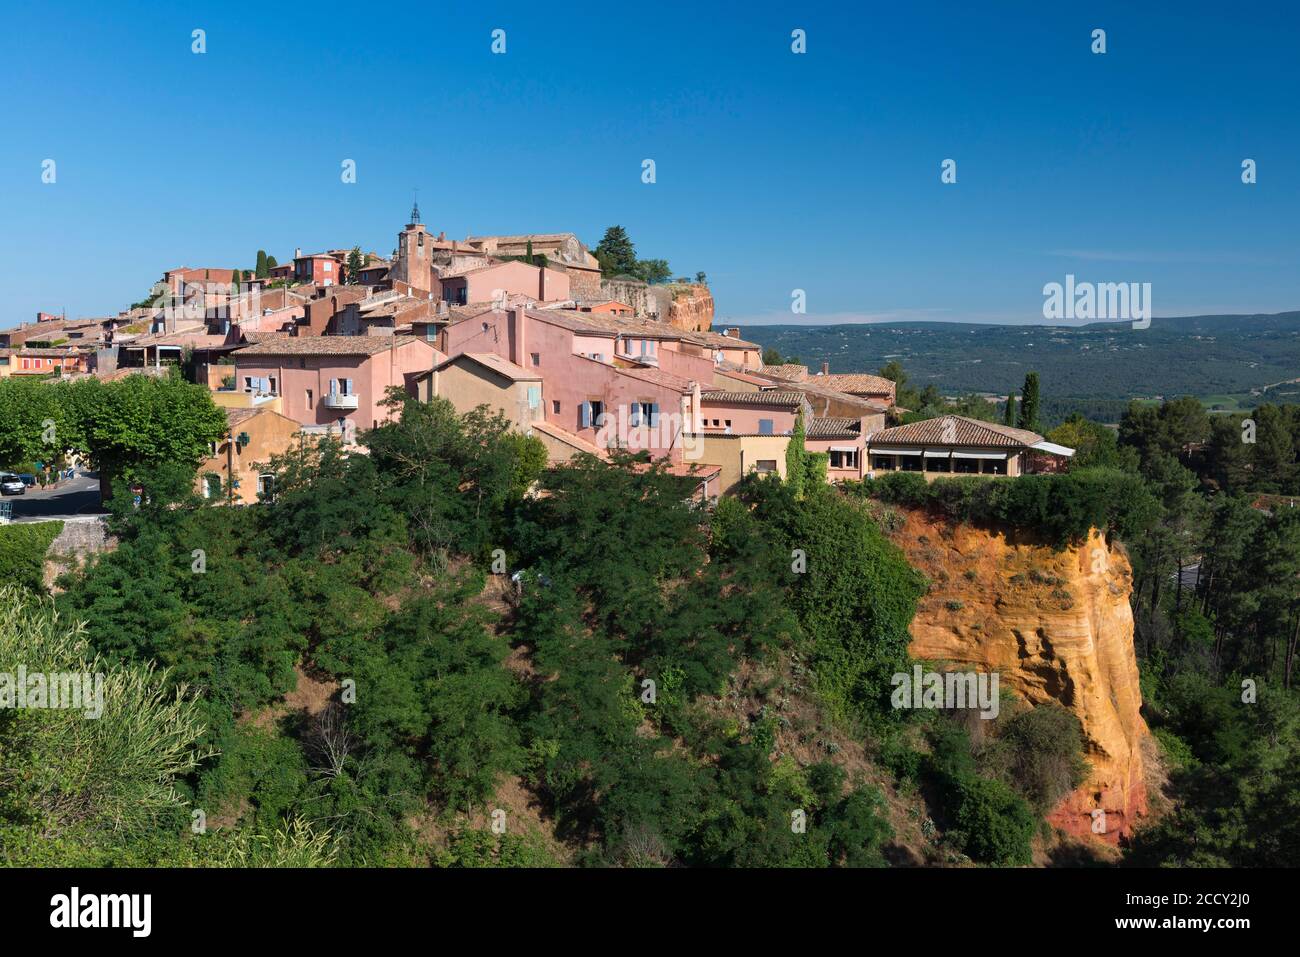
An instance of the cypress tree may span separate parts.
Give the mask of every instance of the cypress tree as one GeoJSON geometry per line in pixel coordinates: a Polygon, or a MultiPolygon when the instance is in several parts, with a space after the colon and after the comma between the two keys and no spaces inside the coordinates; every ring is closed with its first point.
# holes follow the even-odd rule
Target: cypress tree
{"type": "Polygon", "coordinates": [[[257,253],[255,272],[255,277],[261,279],[268,278],[269,272],[267,256],[264,250],[259,249],[257,253]]]}
{"type": "Polygon", "coordinates": [[[786,481],[790,488],[795,500],[802,499],[806,478],[805,449],[805,437],[806,433],[803,413],[800,409],[786,451],[786,481]]]}
{"type": "Polygon", "coordinates": [[[1018,422],[1019,428],[1037,432],[1039,428],[1038,418],[1039,414],[1039,378],[1037,372],[1028,372],[1025,378],[1022,394],[1018,422]]]}
{"type": "Polygon", "coordinates": [[[1012,390],[1007,399],[1004,410],[1004,424],[1012,428],[1016,423],[1016,392],[1012,390]]]}

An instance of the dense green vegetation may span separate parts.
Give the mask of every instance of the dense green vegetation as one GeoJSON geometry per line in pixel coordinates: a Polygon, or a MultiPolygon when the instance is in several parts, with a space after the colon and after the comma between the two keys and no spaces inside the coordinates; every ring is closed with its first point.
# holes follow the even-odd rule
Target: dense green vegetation
{"type": "MultiPolygon", "coordinates": [[[[880,530],[868,503],[826,487],[815,457],[797,451],[804,485],[754,479],[710,514],[689,498],[694,483],[628,457],[608,463],[584,457],[548,471],[537,442],[509,431],[501,417],[396,398],[400,416],[363,436],[370,454],[351,454],[327,441],[272,462],[275,493],[255,508],[217,507],[193,494],[193,468],[183,453],[130,464],[142,499],[114,495],[110,525],[119,545],[65,576],[55,603],[7,594],[10,617],[54,632],[77,621],[75,655],[122,679],[132,674],[159,710],[160,745],[138,744],[140,765],[121,766],[117,794],[152,783],[154,797],[134,803],[130,827],[110,827],[99,817],[35,820],[14,803],[0,809],[8,863],[526,865],[873,866],[901,852],[880,783],[837,759],[844,747],[923,755],[930,716],[890,708],[890,676],[907,668],[908,625],[925,584],[880,530]],[[491,830],[504,788],[530,794],[551,824],[528,819],[527,807],[506,802],[504,834],[491,830]]],[[[951,779],[952,790],[937,792],[935,816],[956,834],[946,852],[991,862],[1021,861],[1040,813],[1036,781],[1017,774],[1032,750],[1004,735],[1011,757],[951,779]]],[[[43,760],[34,740],[0,725],[0,766],[43,760]]],[[[41,728],[42,713],[30,712],[22,727],[41,728]]]]}
{"type": "Polygon", "coordinates": [[[51,544],[63,529],[63,521],[0,525],[0,583],[19,585],[33,591],[42,591],[44,583],[44,560],[51,544]]]}
{"type": "MultiPolygon", "coordinates": [[[[22,584],[0,593],[0,673],[22,662],[109,675],[111,718],[86,729],[59,712],[0,710],[0,861],[11,864],[554,866],[877,866],[896,861],[1020,865],[1034,861],[1047,812],[1085,778],[1079,722],[1063,709],[1026,706],[1006,693],[997,718],[891,707],[891,676],[910,669],[908,627],[927,584],[886,536],[888,505],[936,510],[951,521],[1010,525],[1062,546],[1097,528],[1123,542],[1133,562],[1137,644],[1148,716],[1170,764],[1171,815],[1139,835],[1131,858],[1146,863],[1270,863],[1293,855],[1299,717],[1291,684],[1300,626],[1300,512],[1251,504],[1295,489],[1297,424],[1287,407],[1257,411],[1254,447],[1240,457],[1194,401],[1132,406],[1117,432],[1076,416],[1050,434],[1080,450],[1070,473],[1014,479],[889,477],[837,489],[826,486],[819,457],[792,441],[789,481],[753,476],[710,511],[691,498],[694,483],[633,457],[579,458],[549,470],[541,443],[510,431],[503,417],[393,396],[396,418],[362,436],[368,455],[323,440],[271,462],[275,493],[251,509],[216,506],[194,494],[194,465],[210,418],[174,381],[148,386],[130,380],[118,394],[47,385],[29,398],[142,493],[113,496],[109,524],[118,546],[64,575],[55,599],[41,598],[40,560],[52,528],[0,531],[0,558],[22,584]],[[122,409],[148,413],[176,402],[186,433],[163,441],[122,409]],[[1199,580],[1175,572],[1199,562],[1199,580]],[[911,822],[890,807],[917,808],[911,822]]],[[[23,417],[11,417],[5,433],[19,454],[32,454],[23,417]]]]}

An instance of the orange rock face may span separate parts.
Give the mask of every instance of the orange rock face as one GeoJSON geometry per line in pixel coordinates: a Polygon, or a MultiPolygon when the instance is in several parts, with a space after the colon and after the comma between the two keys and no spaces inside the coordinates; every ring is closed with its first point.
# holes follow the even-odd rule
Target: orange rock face
{"type": "Polygon", "coordinates": [[[892,537],[932,583],[912,624],[911,654],[916,658],[971,666],[974,670],[998,672],[1000,684],[1032,704],[1055,702],[1072,711],[1081,722],[1092,777],[1050,813],[1049,822],[1070,833],[1118,843],[1148,810],[1141,747],[1149,732],[1140,713],[1141,699],[1133,641],[1134,627],[1130,603],[1132,571],[1125,553],[1094,532],[1086,543],[1060,551],[1006,532],[953,524],[907,511],[905,525],[892,537]]]}
{"type": "Polygon", "coordinates": [[[674,327],[689,331],[710,331],[714,311],[714,301],[707,285],[692,284],[688,286],[675,287],[667,321],[674,327]]]}

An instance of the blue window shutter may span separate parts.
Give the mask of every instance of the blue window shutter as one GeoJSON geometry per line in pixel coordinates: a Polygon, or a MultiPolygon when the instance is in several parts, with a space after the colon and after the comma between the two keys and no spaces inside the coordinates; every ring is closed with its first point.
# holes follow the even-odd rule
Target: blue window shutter
{"type": "Polygon", "coordinates": [[[650,408],[650,425],[655,428],[658,425],[659,409],[658,403],[651,403],[650,408]]]}
{"type": "Polygon", "coordinates": [[[764,435],[772,435],[774,432],[774,421],[771,419],[759,419],[759,434],[764,435]]]}
{"type": "Polygon", "coordinates": [[[583,428],[591,427],[591,404],[585,401],[580,404],[580,421],[583,428]]]}

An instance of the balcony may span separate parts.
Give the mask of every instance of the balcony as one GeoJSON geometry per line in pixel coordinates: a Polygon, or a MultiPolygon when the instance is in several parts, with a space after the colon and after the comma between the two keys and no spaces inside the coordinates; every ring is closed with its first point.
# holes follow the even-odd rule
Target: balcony
{"type": "Polygon", "coordinates": [[[322,398],[322,403],[326,408],[334,410],[356,410],[359,405],[359,397],[355,394],[349,394],[335,393],[331,392],[326,394],[322,398]]]}

